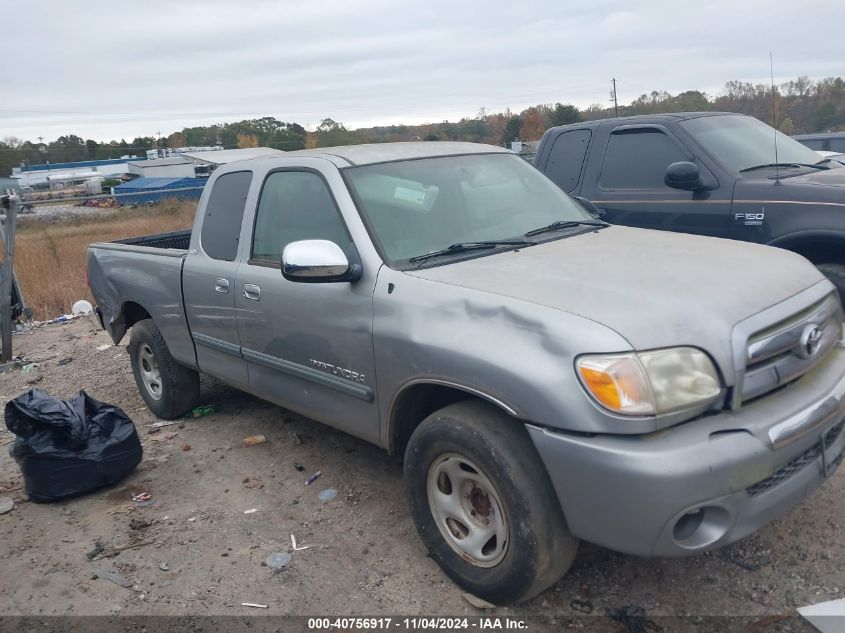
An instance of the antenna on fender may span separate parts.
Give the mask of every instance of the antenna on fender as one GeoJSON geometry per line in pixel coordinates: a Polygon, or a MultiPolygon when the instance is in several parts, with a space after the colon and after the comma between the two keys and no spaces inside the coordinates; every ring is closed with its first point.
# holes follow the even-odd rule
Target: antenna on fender
{"type": "Polygon", "coordinates": [[[770,71],[772,95],[772,114],[774,133],[774,148],[776,172],[776,176],[775,185],[780,185],[778,154],[777,142],[778,130],[777,132],[776,113],[776,102],[775,87],[773,71],[773,55],[770,51],[770,71]]]}

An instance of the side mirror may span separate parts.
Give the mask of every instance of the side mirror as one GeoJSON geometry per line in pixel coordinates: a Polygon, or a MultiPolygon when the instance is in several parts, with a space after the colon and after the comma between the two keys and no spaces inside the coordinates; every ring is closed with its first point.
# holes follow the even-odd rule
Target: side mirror
{"type": "Polygon", "coordinates": [[[285,279],[293,282],[312,283],[353,282],[360,278],[363,272],[362,267],[357,264],[350,264],[345,254],[339,246],[333,242],[326,240],[303,240],[289,243],[284,249],[282,256],[282,273],[285,279]]]}
{"type": "Polygon", "coordinates": [[[699,169],[695,163],[686,161],[681,161],[670,164],[667,168],[664,181],[667,186],[675,189],[688,190],[694,190],[704,188],[699,169]]]}
{"type": "Polygon", "coordinates": [[[573,196],[573,198],[592,216],[597,219],[601,219],[606,214],[605,210],[598,207],[590,200],[586,198],[579,196],[573,196]]]}

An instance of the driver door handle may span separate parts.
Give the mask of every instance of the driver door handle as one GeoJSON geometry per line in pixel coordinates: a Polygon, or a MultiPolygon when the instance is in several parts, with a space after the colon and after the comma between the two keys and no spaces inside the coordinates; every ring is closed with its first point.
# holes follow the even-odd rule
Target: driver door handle
{"type": "Polygon", "coordinates": [[[215,291],[224,294],[228,294],[229,290],[229,281],[224,278],[217,278],[215,281],[215,291]]]}
{"type": "Polygon", "coordinates": [[[258,285],[252,284],[243,284],[243,296],[247,299],[255,301],[260,301],[260,289],[258,285]]]}

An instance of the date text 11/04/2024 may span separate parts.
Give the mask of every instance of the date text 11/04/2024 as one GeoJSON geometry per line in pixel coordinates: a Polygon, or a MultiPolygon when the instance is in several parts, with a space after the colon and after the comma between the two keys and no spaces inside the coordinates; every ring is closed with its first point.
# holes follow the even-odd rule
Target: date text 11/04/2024
{"type": "Polygon", "coordinates": [[[414,617],[400,618],[382,617],[358,618],[308,618],[308,630],[329,630],[334,629],[357,630],[388,629],[411,630],[469,630],[473,629],[484,630],[526,630],[528,626],[524,619],[513,618],[491,617],[463,618],[439,617],[414,617]]]}

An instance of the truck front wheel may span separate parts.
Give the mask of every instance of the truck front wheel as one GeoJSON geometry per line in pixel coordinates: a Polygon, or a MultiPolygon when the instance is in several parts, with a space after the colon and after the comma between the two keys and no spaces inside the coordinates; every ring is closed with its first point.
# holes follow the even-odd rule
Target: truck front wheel
{"type": "Polygon", "coordinates": [[[843,307],[845,307],[845,264],[825,263],[817,265],[818,269],[837,287],[843,307]]]}
{"type": "Polygon", "coordinates": [[[404,468],[412,515],[421,538],[431,556],[456,583],[472,594],[495,604],[510,604],[531,598],[558,580],[571,565],[577,551],[578,541],[569,532],[548,475],[522,424],[491,405],[478,401],[463,401],[448,406],[430,415],[415,430],[406,449],[404,468]]]}
{"type": "Polygon", "coordinates": [[[162,335],[151,318],[136,322],[132,329],[128,350],[135,381],[139,392],[151,412],[163,419],[173,419],[185,413],[197,405],[199,398],[199,374],[195,371],[178,364],[172,357],[162,335]]]}

